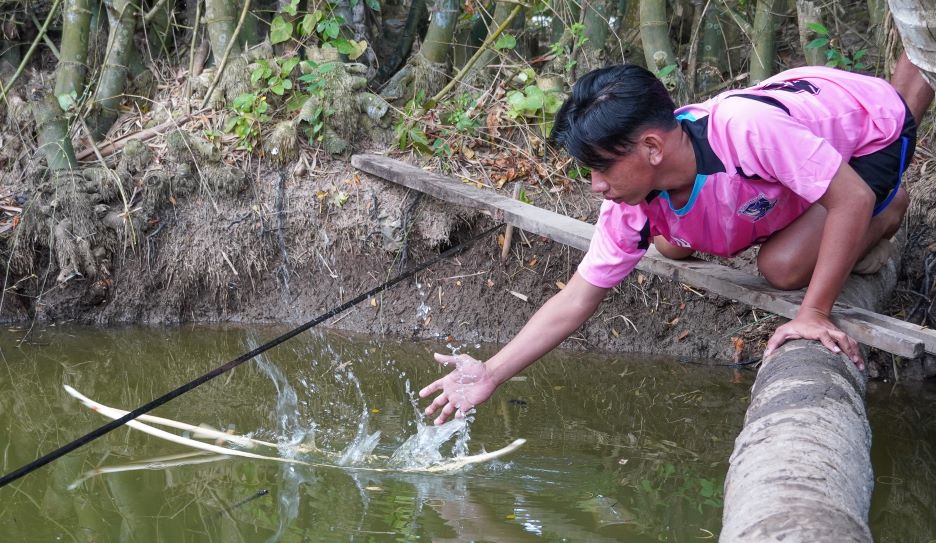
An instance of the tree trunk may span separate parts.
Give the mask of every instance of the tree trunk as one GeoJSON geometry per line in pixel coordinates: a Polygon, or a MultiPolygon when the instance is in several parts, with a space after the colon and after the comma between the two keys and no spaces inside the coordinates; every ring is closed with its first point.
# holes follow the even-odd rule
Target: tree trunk
{"type": "Polygon", "coordinates": [[[932,87],[936,88],[936,0],[888,0],[893,16],[894,23],[900,35],[907,54],[912,63],[919,68],[932,87]]]}
{"type": "Polygon", "coordinates": [[[818,343],[799,340],[788,343],[766,359],[757,376],[743,429],[737,439],[725,485],[725,505],[720,542],[788,541],[793,542],[838,541],[872,541],[867,522],[873,479],[870,457],[871,434],[864,406],[865,378],[845,355],[833,354],[818,343]]]}
{"type": "MultiPolygon", "coordinates": [[[[864,407],[865,377],[844,355],[835,355],[816,342],[800,340],[788,343],[764,361],[755,382],[743,429],[736,440],[725,485],[725,502],[721,542],[787,541],[791,543],[825,541],[871,542],[867,522],[874,480],[870,460],[871,433],[864,407]]],[[[853,306],[873,309],[882,303],[895,286],[898,263],[892,260],[877,274],[869,276],[851,276],[838,299],[853,306]]]]}
{"type": "Polygon", "coordinates": [[[774,74],[774,63],[776,55],[776,36],[779,23],[780,14],[784,6],[784,0],[758,0],[752,32],[752,43],[749,72],[749,85],[755,85],[774,74]]]}
{"type": "Polygon", "coordinates": [[[584,7],[585,11],[583,21],[585,26],[584,35],[586,39],[577,56],[576,74],[583,74],[588,71],[601,67],[601,54],[606,44],[610,34],[609,17],[612,10],[612,0],[593,0],[584,7]]]}
{"type": "Polygon", "coordinates": [[[678,106],[689,102],[689,92],[681,69],[669,39],[665,0],[640,0],[639,8],[640,16],[640,35],[647,63],[647,68],[651,71],[658,74],[665,69],[670,72],[660,78],[675,99],[678,106]],[[675,69],[668,68],[675,65],[675,69]]]}
{"type": "Polygon", "coordinates": [[[707,94],[723,81],[722,74],[728,69],[728,59],[726,29],[726,25],[722,24],[722,7],[714,3],[709,3],[706,11],[703,16],[700,43],[699,64],[697,74],[697,88],[700,93],[707,94]]]}
{"type": "Polygon", "coordinates": [[[812,0],[796,0],[796,5],[798,21],[798,27],[800,39],[806,61],[810,65],[825,65],[826,61],[826,53],[828,50],[828,45],[817,47],[808,47],[809,44],[818,37],[817,33],[808,27],[810,23],[823,25],[821,6],[812,0]]]}
{"type": "Polygon", "coordinates": [[[135,3],[131,0],[113,0],[108,12],[116,14],[110,21],[111,29],[109,40],[109,47],[95,94],[94,114],[89,125],[92,139],[100,140],[107,132],[119,115],[118,107],[123,97],[128,79],[128,66],[130,62],[132,50],[135,49],[134,40],[138,12],[135,3]]]}

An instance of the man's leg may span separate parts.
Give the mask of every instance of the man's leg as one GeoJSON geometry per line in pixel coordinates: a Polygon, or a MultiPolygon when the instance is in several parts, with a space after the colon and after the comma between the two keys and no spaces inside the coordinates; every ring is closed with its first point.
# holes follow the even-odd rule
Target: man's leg
{"type": "Polygon", "coordinates": [[[694,249],[677,246],[670,243],[662,236],[655,236],[653,241],[656,249],[665,257],[676,260],[681,260],[687,258],[692,255],[694,249]]]}
{"type": "Polygon", "coordinates": [[[934,90],[922,75],[917,67],[911,62],[904,51],[898,61],[891,79],[891,84],[900,94],[906,102],[918,125],[922,117],[934,99],[934,90]]]}
{"type": "MultiPolygon", "coordinates": [[[[787,227],[771,236],[761,247],[757,259],[758,269],[775,288],[789,290],[802,288],[808,285],[816,263],[826,215],[826,209],[815,203],[802,215],[787,227]]],[[[892,237],[899,228],[909,202],[908,196],[902,186],[889,205],[872,219],[868,229],[862,239],[862,256],[868,253],[880,240],[892,237]]]]}

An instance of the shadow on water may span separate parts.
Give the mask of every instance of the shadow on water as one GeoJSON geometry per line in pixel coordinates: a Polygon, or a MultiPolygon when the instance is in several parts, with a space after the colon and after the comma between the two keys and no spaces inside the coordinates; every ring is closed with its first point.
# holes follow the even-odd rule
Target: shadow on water
{"type": "MultiPolygon", "coordinates": [[[[279,444],[279,455],[346,466],[386,467],[412,465],[503,447],[519,436],[528,442],[512,455],[447,474],[312,467],[202,453],[129,429],[118,429],[0,491],[0,541],[281,542],[306,541],[693,541],[718,538],[726,463],[746,409],[753,373],[683,364],[660,358],[555,353],[504,385],[468,426],[437,434],[426,428],[413,392],[441,374],[430,353],[443,345],[318,333],[306,334],[156,410],[155,415],[216,428],[279,444]]],[[[279,330],[202,327],[166,329],[49,328],[32,345],[14,346],[21,332],[0,331],[0,449],[4,474],[106,421],[63,392],[66,383],[103,404],[125,409],[135,407],[246,351],[279,330]]],[[[877,541],[927,540],[935,537],[936,463],[930,444],[936,443],[933,389],[902,387],[879,390],[872,385],[869,410],[875,432],[874,459],[878,482],[871,518],[877,541]]],[[[471,354],[490,355],[492,347],[478,347],[471,354]]]]}

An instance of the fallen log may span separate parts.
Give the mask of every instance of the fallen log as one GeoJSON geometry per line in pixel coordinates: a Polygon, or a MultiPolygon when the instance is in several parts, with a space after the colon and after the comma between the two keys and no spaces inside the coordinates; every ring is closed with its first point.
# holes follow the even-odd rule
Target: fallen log
{"type": "Polygon", "coordinates": [[[725,485],[725,504],[720,542],[871,542],[872,538],[867,524],[873,481],[870,455],[871,433],[864,406],[865,377],[845,355],[832,353],[816,342],[799,340],[786,344],[764,360],[755,382],[743,429],[736,440],[725,485]]]}

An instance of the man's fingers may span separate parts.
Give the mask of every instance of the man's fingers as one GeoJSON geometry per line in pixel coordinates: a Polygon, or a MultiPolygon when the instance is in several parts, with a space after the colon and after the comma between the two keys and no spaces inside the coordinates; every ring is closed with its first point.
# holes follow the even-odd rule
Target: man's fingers
{"type": "Polygon", "coordinates": [[[420,398],[424,398],[438,391],[442,390],[443,386],[442,380],[440,379],[428,385],[420,390],[418,394],[420,398]]]}
{"type": "Polygon", "coordinates": [[[781,346],[787,341],[791,339],[797,339],[802,338],[797,332],[789,331],[783,327],[779,327],[775,332],[773,336],[769,339],[765,353],[766,356],[781,346]]]}
{"type": "Polygon", "coordinates": [[[438,362],[443,365],[447,365],[454,364],[458,361],[457,356],[446,355],[439,353],[434,353],[434,359],[438,362]]]}
{"type": "Polygon", "coordinates": [[[448,419],[449,419],[456,409],[453,403],[449,402],[445,406],[439,416],[435,419],[434,424],[437,426],[442,424],[448,419]]]}
{"type": "Polygon", "coordinates": [[[428,416],[432,415],[434,412],[448,403],[448,399],[446,394],[442,393],[437,396],[425,409],[425,414],[428,416]]]}

